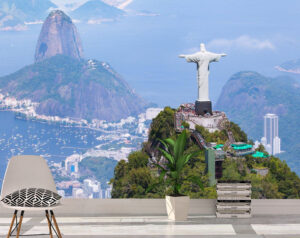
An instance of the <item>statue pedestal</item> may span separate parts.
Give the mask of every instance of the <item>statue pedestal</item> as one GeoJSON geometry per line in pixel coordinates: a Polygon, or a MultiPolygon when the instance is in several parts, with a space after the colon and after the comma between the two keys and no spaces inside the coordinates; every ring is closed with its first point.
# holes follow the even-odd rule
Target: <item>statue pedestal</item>
{"type": "Polygon", "coordinates": [[[197,115],[201,115],[202,116],[206,114],[206,113],[210,113],[208,114],[212,115],[212,106],[211,101],[198,101],[198,99],[195,103],[195,111],[197,115]]]}

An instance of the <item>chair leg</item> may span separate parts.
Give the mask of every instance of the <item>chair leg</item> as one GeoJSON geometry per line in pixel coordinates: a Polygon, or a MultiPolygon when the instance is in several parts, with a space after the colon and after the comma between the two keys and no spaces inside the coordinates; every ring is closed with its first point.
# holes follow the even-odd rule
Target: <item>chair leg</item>
{"type": "Polygon", "coordinates": [[[11,232],[15,221],[16,215],[17,217],[17,212],[19,211],[15,210],[11,223],[7,236],[7,238],[9,238],[11,236],[11,232]]]}
{"type": "Polygon", "coordinates": [[[48,210],[45,211],[48,224],[49,230],[50,238],[53,238],[52,231],[51,223],[50,220],[48,210]]]}
{"type": "Polygon", "coordinates": [[[21,213],[20,219],[17,232],[16,238],[19,238],[21,227],[24,214],[24,210],[22,210],[21,213]]]}
{"type": "Polygon", "coordinates": [[[59,237],[60,238],[62,238],[62,236],[60,232],[60,230],[57,223],[55,216],[52,210],[50,210],[51,216],[53,219],[54,224],[59,237]]]}

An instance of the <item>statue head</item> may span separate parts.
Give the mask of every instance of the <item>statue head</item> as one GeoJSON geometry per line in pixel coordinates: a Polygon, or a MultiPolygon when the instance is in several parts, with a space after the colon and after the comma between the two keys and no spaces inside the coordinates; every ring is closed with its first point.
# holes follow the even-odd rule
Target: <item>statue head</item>
{"type": "Polygon", "coordinates": [[[205,46],[204,42],[203,44],[202,42],[200,45],[200,50],[201,52],[205,52],[206,51],[205,46]]]}

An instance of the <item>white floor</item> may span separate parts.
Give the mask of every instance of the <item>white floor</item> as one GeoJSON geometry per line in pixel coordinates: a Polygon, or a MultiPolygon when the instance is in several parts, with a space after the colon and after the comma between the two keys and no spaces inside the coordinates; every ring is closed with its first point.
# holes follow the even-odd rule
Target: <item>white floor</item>
{"type": "MultiPolygon", "coordinates": [[[[111,223],[130,222],[135,222],[140,223],[150,221],[151,218],[136,217],[132,218],[124,217],[57,217],[58,224],[59,223],[104,223],[111,223]]],[[[45,219],[40,223],[45,224],[47,223],[47,220],[45,219]]],[[[160,222],[166,220],[167,220],[167,218],[165,219],[159,219],[158,222],[160,222]]],[[[155,218],[151,219],[156,221],[156,219],[155,218]]]]}
{"type": "MultiPolygon", "coordinates": [[[[234,237],[244,233],[240,233],[245,227],[249,235],[254,234],[258,236],[264,235],[269,237],[273,235],[277,237],[293,235],[293,237],[300,237],[300,222],[296,221],[290,224],[245,224],[241,223],[236,220],[226,220],[228,223],[233,222],[233,224],[202,224],[195,222],[196,218],[194,216],[193,219],[186,222],[176,223],[171,222],[164,216],[143,216],[139,217],[59,217],[57,218],[62,234],[68,236],[83,236],[87,237],[92,236],[130,236],[135,235],[144,236],[148,235],[167,236],[206,236],[213,235],[222,237],[227,236],[234,237]]],[[[39,223],[35,223],[36,219],[32,221],[30,217],[28,217],[23,219],[24,229],[24,234],[33,234],[48,233],[47,221],[44,219],[39,223]]],[[[6,235],[12,218],[0,218],[0,238],[6,235]]],[[[200,222],[203,218],[199,219],[200,222]]]]}
{"type": "MultiPolygon", "coordinates": [[[[149,222],[154,223],[167,222],[171,222],[167,217],[159,216],[144,216],[138,217],[140,216],[136,216],[134,217],[57,217],[58,224],[59,223],[64,223],[68,224],[73,223],[142,223],[149,222]]],[[[203,218],[201,219],[216,217],[214,216],[200,216],[202,217],[193,216],[192,219],[199,218],[203,218]]],[[[45,218],[41,223],[43,224],[47,224],[47,220],[45,218]]]]}
{"type": "MultiPolygon", "coordinates": [[[[60,225],[60,229],[63,235],[86,235],[84,236],[93,235],[168,235],[172,236],[177,235],[234,235],[236,234],[231,224],[207,225],[208,224],[202,225],[197,224],[193,225],[154,225],[149,225],[80,225],[60,225]]],[[[48,227],[44,226],[35,226],[24,234],[36,234],[43,233],[47,232],[48,227]]]]}
{"type": "MultiPolygon", "coordinates": [[[[3,224],[9,224],[10,225],[12,220],[12,216],[11,218],[0,218],[0,225],[3,224]]],[[[23,218],[23,222],[21,223],[25,223],[27,222],[32,218],[23,218]]]]}
{"type": "Polygon", "coordinates": [[[0,236],[7,235],[9,227],[10,226],[0,226],[0,236]]]}
{"type": "Polygon", "coordinates": [[[261,235],[300,235],[300,224],[253,224],[251,225],[256,234],[261,235]]]}
{"type": "MultiPolygon", "coordinates": [[[[6,237],[9,227],[9,226],[11,223],[12,218],[0,218],[0,236],[4,236],[5,235],[6,237]]],[[[23,222],[21,223],[25,224],[30,220],[32,219],[30,218],[23,218],[23,222]]]]}

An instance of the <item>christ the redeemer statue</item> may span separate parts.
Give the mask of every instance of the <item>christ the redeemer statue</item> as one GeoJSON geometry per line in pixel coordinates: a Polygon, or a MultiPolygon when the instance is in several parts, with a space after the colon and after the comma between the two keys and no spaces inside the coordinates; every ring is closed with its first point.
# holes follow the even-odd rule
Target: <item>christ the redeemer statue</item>
{"type": "Polygon", "coordinates": [[[186,62],[192,62],[197,64],[198,77],[198,98],[196,102],[196,113],[202,115],[208,113],[212,114],[212,111],[211,102],[209,98],[209,83],[208,79],[209,75],[209,64],[212,62],[217,62],[222,57],[227,55],[223,53],[222,54],[218,54],[210,52],[205,50],[205,46],[202,42],[202,44],[200,44],[200,51],[196,53],[189,55],[179,55],[179,57],[184,58],[188,61],[186,62]]]}

